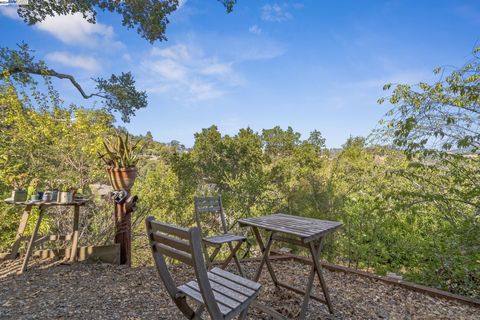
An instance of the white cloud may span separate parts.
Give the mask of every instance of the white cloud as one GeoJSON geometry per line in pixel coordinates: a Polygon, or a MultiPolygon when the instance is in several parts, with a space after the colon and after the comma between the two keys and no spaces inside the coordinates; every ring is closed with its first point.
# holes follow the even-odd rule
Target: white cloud
{"type": "Polygon", "coordinates": [[[63,15],[49,16],[43,21],[36,24],[35,27],[40,30],[48,33],[66,44],[73,45],[83,46],[91,48],[101,46],[108,49],[116,49],[124,47],[123,43],[114,40],[114,31],[112,26],[106,25],[98,22],[93,24],[84,19],[81,13],[76,13],[69,15],[63,15]]]}
{"type": "Polygon", "coordinates": [[[179,0],[179,2],[177,10],[181,9],[186,3],[188,0],[179,0]]]}
{"type": "Polygon", "coordinates": [[[187,102],[193,102],[214,99],[222,96],[235,87],[245,85],[246,81],[236,67],[243,62],[265,59],[270,59],[279,55],[283,54],[284,50],[272,45],[267,41],[258,41],[252,38],[249,42],[237,38],[233,39],[223,39],[223,45],[218,48],[214,48],[202,42],[202,46],[196,45],[191,42],[174,44],[163,48],[155,47],[150,50],[141,63],[141,70],[136,74],[140,74],[139,81],[143,82],[142,86],[146,87],[149,92],[167,94],[177,100],[187,102]],[[205,52],[203,48],[215,50],[215,54],[205,52]]]}
{"type": "Polygon", "coordinates": [[[249,29],[249,33],[250,32],[254,34],[259,35],[262,33],[262,29],[260,28],[256,25],[252,25],[249,29]]]}
{"type": "Polygon", "coordinates": [[[0,6],[0,14],[7,17],[11,19],[17,20],[21,20],[21,19],[18,15],[17,10],[15,6],[0,6]]]}
{"type": "Polygon", "coordinates": [[[77,55],[66,52],[56,51],[50,53],[46,55],[46,58],[51,61],[59,63],[65,66],[83,69],[83,70],[91,72],[97,72],[101,69],[101,65],[99,61],[93,57],[84,55],[77,55]]]}
{"type": "Polygon", "coordinates": [[[200,48],[191,45],[181,44],[177,44],[166,48],[160,48],[156,47],[151,50],[147,58],[142,63],[146,78],[150,84],[149,92],[168,93],[180,100],[197,101],[214,99],[223,95],[225,86],[232,85],[237,77],[232,70],[230,63],[219,61],[217,57],[205,55],[200,48]]]}
{"type": "Polygon", "coordinates": [[[280,5],[276,3],[272,4],[267,4],[262,7],[262,14],[261,16],[263,20],[273,22],[281,22],[285,21],[290,20],[294,17],[292,15],[288,10],[288,5],[284,3],[280,5]]]}

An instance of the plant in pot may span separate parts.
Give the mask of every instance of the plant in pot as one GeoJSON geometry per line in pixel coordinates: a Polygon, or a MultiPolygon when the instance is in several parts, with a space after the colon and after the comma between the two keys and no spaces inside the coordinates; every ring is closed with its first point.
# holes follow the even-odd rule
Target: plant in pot
{"type": "Polygon", "coordinates": [[[11,201],[16,202],[23,202],[27,201],[27,197],[28,195],[27,190],[24,189],[27,183],[28,178],[28,174],[24,173],[22,174],[12,175],[9,179],[10,184],[12,185],[14,189],[12,192],[11,201]]]}
{"type": "Polygon", "coordinates": [[[116,191],[125,190],[129,191],[132,187],[137,176],[137,170],[136,166],[140,155],[145,145],[140,139],[135,142],[132,142],[127,132],[124,137],[118,133],[114,139],[105,138],[103,142],[106,152],[105,154],[100,154],[100,158],[104,161],[107,166],[107,171],[111,185],[116,191]]]}
{"type": "Polygon", "coordinates": [[[58,195],[57,202],[64,203],[69,203],[73,202],[74,196],[76,189],[76,188],[71,185],[67,183],[64,183],[61,187],[59,192],[58,195]]]}
{"type": "Polygon", "coordinates": [[[33,178],[30,182],[30,184],[27,190],[28,197],[33,201],[36,201],[41,200],[41,196],[38,194],[40,193],[38,189],[39,187],[39,179],[37,178],[33,178]]]}

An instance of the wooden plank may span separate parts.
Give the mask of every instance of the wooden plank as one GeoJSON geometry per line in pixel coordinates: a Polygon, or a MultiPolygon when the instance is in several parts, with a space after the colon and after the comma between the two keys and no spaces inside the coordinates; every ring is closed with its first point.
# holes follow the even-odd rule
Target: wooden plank
{"type": "Polygon", "coordinates": [[[338,225],[342,223],[320,220],[310,219],[299,217],[276,214],[277,215],[273,215],[264,217],[260,217],[262,222],[267,224],[286,227],[302,232],[307,236],[315,234],[317,232],[322,232],[338,225]]]}
{"type": "Polygon", "coordinates": [[[256,227],[270,231],[273,231],[282,233],[289,234],[303,238],[304,237],[305,237],[304,233],[299,232],[288,228],[283,226],[274,225],[268,224],[262,222],[254,221],[250,221],[242,219],[243,220],[239,220],[239,224],[242,226],[249,225],[247,226],[252,226],[256,227]]]}
{"type": "Polygon", "coordinates": [[[208,278],[211,282],[213,281],[221,285],[230,289],[238,292],[244,295],[250,296],[254,294],[256,292],[255,291],[249,288],[235,282],[233,282],[227,279],[217,275],[210,272],[208,274],[208,278]]]}
{"type": "Polygon", "coordinates": [[[153,245],[153,246],[157,252],[158,252],[169,257],[182,262],[188,265],[192,266],[194,265],[193,260],[191,255],[179,250],[177,250],[171,247],[158,243],[157,243],[153,245]]]}
{"type": "Polygon", "coordinates": [[[273,238],[275,241],[279,241],[307,248],[309,246],[302,242],[301,240],[289,237],[285,237],[274,233],[273,238]]]}
{"type": "MultiPolygon", "coordinates": [[[[402,280],[399,280],[378,275],[368,272],[334,264],[324,261],[320,261],[321,265],[325,268],[331,271],[349,273],[376,280],[392,285],[396,285],[412,291],[418,292],[432,296],[448,300],[453,300],[458,302],[476,307],[480,307],[480,299],[476,299],[456,294],[442,290],[418,284],[402,280]]],[[[287,255],[292,259],[302,263],[311,265],[313,262],[306,257],[294,255],[287,255]]]]}
{"type": "Polygon", "coordinates": [[[192,253],[192,250],[190,245],[189,242],[184,240],[167,236],[157,231],[158,232],[152,232],[151,235],[154,241],[164,244],[175,249],[186,252],[190,254],[192,253]]]}
{"type": "Polygon", "coordinates": [[[210,281],[211,286],[214,291],[217,291],[241,303],[247,300],[249,296],[246,295],[230,289],[216,282],[212,281],[210,281]]]}
{"type": "Polygon", "coordinates": [[[342,226],[341,222],[330,221],[294,216],[283,214],[274,214],[268,216],[249,218],[239,220],[239,225],[245,225],[254,226],[271,231],[274,231],[299,237],[303,239],[302,241],[305,243],[315,240],[326,234],[334,231],[342,226]]]}
{"type": "MultiPolygon", "coordinates": [[[[239,307],[242,303],[232,299],[222,293],[215,290],[213,290],[213,292],[216,302],[221,304],[233,310],[239,307]]],[[[197,282],[196,281],[192,281],[186,284],[186,285],[198,291],[200,291],[200,289],[197,282]]]]}
{"type": "Polygon", "coordinates": [[[262,286],[258,283],[239,276],[221,269],[219,268],[215,268],[210,271],[210,272],[226,279],[237,283],[253,290],[258,290],[262,286]]]}
{"type": "Polygon", "coordinates": [[[76,261],[77,257],[78,244],[79,234],[79,213],[80,209],[79,206],[75,205],[74,208],[74,214],[72,232],[72,241],[70,258],[70,262],[72,262],[76,261]]]}
{"type": "Polygon", "coordinates": [[[310,251],[312,258],[313,262],[314,270],[318,276],[327,305],[330,312],[332,314],[334,313],[333,308],[329,294],[328,287],[327,287],[325,279],[324,279],[319,257],[322,246],[323,239],[322,237],[320,242],[317,246],[312,242],[309,243],[310,247],[310,251]]]}
{"type": "Polygon", "coordinates": [[[190,233],[188,229],[176,226],[174,226],[166,224],[156,221],[151,221],[151,228],[153,231],[157,231],[165,233],[179,237],[185,239],[189,239],[190,235],[190,233]]]}
{"type": "MultiPolygon", "coordinates": [[[[84,261],[101,262],[113,264],[119,264],[120,262],[119,256],[120,252],[119,244],[111,244],[113,245],[97,246],[84,246],[78,248],[78,261],[84,261]]],[[[51,249],[35,250],[31,255],[35,257],[39,257],[43,259],[50,258],[69,258],[72,251],[66,248],[64,249],[51,249]]]]}
{"type": "Polygon", "coordinates": [[[208,278],[208,274],[204,258],[203,260],[202,245],[201,233],[199,227],[194,227],[190,229],[190,235],[189,240],[192,245],[192,254],[193,266],[197,277],[197,281],[201,289],[204,300],[205,305],[210,314],[213,319],[217,319],[222,318],[222,312],[220,308],[222,305],[215,303],[215,297],[208,278]]]}
{"type": "Polygon", "coordinates": [[[22,266],[19,272],[19,274],[21,274],[25,272],[27,268],[28,264],[28,261],[30,257],[34,247],[34,242],[37,236],[38,231],[42,220],[43,215],[43,211],[42,208],[39,212],[39,213],[33,233],[31,236],[27,249],[22,266]]]}
{"type": "Polygon", "coordinates": [[[31,205],[27,205],[23,211],[19,226],[17,231],[14,243],[12,247],[11,252],[9,256],[10,259],[16,259],[18,255],[18,253],[21,243],[23,236],[23,234],[26,228],[31,210],[32,206],[31,205]]]}
{"type": "MultiPolygon", "coordinates": [[[[186,285],[181,285],[179,288],[181,291],[191,298],[201,303],[205,303],[202,294],[198,291],[186,285]]],[[[218,304],[220,311],[223,315],[225,315],[231,312],[233,310],[221,304],[218,304]]]]}
{"type": "Polygon", "coordinates": [[[221,244],[236,241],[242,241],[246,240],[246,237],[232,234],[225,234],[221,235],[208,237],[203,238],[203,240],[209,243],[217,244],[221,244]]]}

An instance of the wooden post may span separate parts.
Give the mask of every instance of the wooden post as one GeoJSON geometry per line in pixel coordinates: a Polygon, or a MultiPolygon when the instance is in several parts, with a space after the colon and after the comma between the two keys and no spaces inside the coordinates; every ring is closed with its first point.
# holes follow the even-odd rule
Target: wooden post
{"type": "Polygon", "coordinates": [[[138,197],[130,195],[130,191],[125,191],[114,192],[113,196],[115,204],[115,209],[114,213],[116,234],[115,232],[115,243],[120,244],[120,263],[131,267],[131,242],[132,238],[131,233],[131,214],[134,210],[138,197]]]}

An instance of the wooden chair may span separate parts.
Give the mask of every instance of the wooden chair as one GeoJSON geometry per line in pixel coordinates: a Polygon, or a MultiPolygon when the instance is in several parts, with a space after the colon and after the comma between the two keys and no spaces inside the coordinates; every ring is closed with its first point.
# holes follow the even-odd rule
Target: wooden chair
{"type": "Polygon", "coordinates": [[[194,197],[195,211],[197,226],[202,231],[204,251],[206,262],[208,267],[211,268],[214,260],[220,251],[223,245],[227,244],[230,250],[230,254],[222,264],[221,269],[225,269],[233,258],[235,262],[240,275],[244,276],[244,274],[239,260],[237,254],[237,252],[247,239],[245,236],[232,234],[228,232],[228,228],[225,215],[223,208],[221,196],[216,197],[194,197]],[[221,234],[209,235],[209,231],[216,229],[215,226],[209,226],[205,229],[202,225],[202,217],[209,214],[210,221],[221,225],[221,234]],[[214,251],[209,256],[208,247],[214,247],[214,251]],[[234,246],[234,242],[238,243],[234,246]]]}
{"type": "Polygon", "coordinates": [[[181,311],[188,319],[200,319],[205,307],[213,320],[230,319],[237,316],[245,320],[249,306],[257,296],[261,286],[257,283],[228,272],[219,268],[215,268],[208,272],[202,254],[201,237],[199,227],[188,229],[170,225],[155,221],[153,217],[147,217],[146,222],[146,227],[154,260],[159,274],[170,296],[181,311]],[[177,287],[169,271],[165,260],[165,256],[184,263],[193,267],[195,271],[196,279],[177,287]],[[186,296],[200,303],[200,307],[195,310],[188,305],[186,296]]]}

